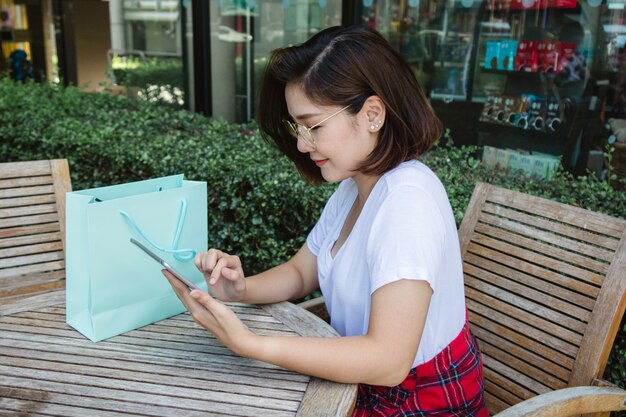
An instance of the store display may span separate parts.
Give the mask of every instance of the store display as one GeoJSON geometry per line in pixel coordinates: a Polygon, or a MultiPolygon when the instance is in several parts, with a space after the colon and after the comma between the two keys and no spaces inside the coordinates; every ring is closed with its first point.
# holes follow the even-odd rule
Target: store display
{"type": "Polygon", "coordinates": [[[489,168],[496,168],[509,171],[522,172],[526,175],[537,177],[543,179],[551,179],[557,171],[560,164],[560,159],[555,156],[536,152],[532,153],[521,150],[505,149],[487,146],[483,147],[482,164],[489,168]]]}
{"type": "Polygon", "coordinates": [[[528,94],[519,96],[503,95],[489,96],[483,107],[480,117],[481,122],[489,123],[499,125],[504,125],[541,132],[556,132],[563,122],[563,111],[562,106],[559,101],[553,98],[549,99],[528,94]]]}

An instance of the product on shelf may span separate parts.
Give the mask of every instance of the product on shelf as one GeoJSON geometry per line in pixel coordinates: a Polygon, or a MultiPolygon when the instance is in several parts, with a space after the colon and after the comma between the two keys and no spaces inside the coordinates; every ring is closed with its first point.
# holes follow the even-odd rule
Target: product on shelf
{"type": "Polygon", "coordinates": [[[562,110],[562,106],[556,98],[552,98],[548,99],[530,94],[524,94],[520,96],[508,95],[494,95],[488,96],[481,113],[479,117],[479,121],[495,124],[505,125],[542,132],[556,132],[563,121],[562,110]]]}
{"type": "Polygon", "coordinates": [[[529,123],[529,127],[537,131],[544,131],[546,126],[546,122],[547,103],[546,99],[542,98],[535,97],[531,104],[530,109],[529,123]]]}
{"type": "Polygon", "coordinates": [[[493,96],[488,96],[481,113],[479,117],[479,121],[486,122],[492,122],[493,114],[496,108],[494,107],[495,103],[498,98],[492,95],[493,96]]]}
{"type": "Polygon", "coordinates": [[[517,52],[518,45],[518,41],[514,40],[500,40],[500,46],[498,56],[498,62],[497,69],[504,70],[513,71],[515,68],[515,60],[517,52]]]}
{"type": "Polygon", "coordinates": [[[571,42],[540,42],[538,45],[538,55],[540,68],[542,72],[547,73],[551,72],[560,73],[563,69],[569,60],[574,54],[576,50],[576,44],[571,42]]]}
{"type": "Polygon", "coordinates": [[[562,117],[562,106],[557,99],[552,98],[547,100],[546,121],[546,131],[551,132],[557,131],[563,122],[562,117]]]}
{"type": "Polygon", "coordinates": [[[510,4],[510,8],[514,10],[523,9],[553,8],[565,9],[566,8],[576,8],[576,0],[512,0],[510,4]]]}
{"type": "Polygon", "coordinates": [[[486,50],[484,66],[485,69],[498,69],[498,63],[500,55],[500,51],[501,41],[487,41],[486,44],[486,50]]]}
{"type": "Polygon", "coordinates": [[[517,71],[530,72],[538,72],[538,42],[534,41],[519,41],[517,51],[515,59],[515,68],[517,71]]]}
{"type": "Polygon", "coordinates": [[[519,150],[497,148],[489,146],[483,146],[482,164],[489,168],[500,168],[515,173],[521,172],[529,176],[533,176],[545,179],[551,179],[556,172],[560,164],[560,160],[557,156],[535,152],[531,152],[519,150]]]}
{"type": "Polygon", "coordinates": [[[521,96],[521,102],[522,104],[519,112],[519,116],[515,122],[515,126],[524,129],[528,129],[530,124],[530,110],[535,97],[534,95],[525,94],[521,96]]]}

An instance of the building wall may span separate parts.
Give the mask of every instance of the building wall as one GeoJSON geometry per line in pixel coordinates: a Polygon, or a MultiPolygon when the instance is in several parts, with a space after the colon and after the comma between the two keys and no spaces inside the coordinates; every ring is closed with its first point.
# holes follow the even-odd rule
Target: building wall
{"type": "Polygon", "coordinates": [[[82,0],[74,2],[74,22],[77,71],[77,85],[86,87],[86,91],[97,91],[102,89],[99,83],[110,81],[105,73],[109,69],[108,53],[111,48],[111,37],[109,15],[109,4],[100,0],[82,0]]]}

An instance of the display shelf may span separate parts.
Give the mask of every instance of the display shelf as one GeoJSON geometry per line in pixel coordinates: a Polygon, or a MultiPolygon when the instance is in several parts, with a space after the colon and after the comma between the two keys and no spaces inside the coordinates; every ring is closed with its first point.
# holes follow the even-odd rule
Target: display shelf
{"type": "Polygon", "coordinates": [[[503,75],[516,77],[539,78],[546,77],[544,78],[550,79],[555,77],[557,73],[551,72],[540,72],[522,71],[508,70],[488,69],[483,67],[481,70],[482,73],[489,74],[503,75]]]}
{"type": "Polygon", "coordinates": [[[503,132],[521,134],[527,134],[539,137],[550,137],[556,140],[560,140],[564,139],[567,133],[567,129],[562,125],[554,131],[542,130],[538,130],[530,128],[525,129],[507,124],[501,124],[484,121],[479,121],[478,123],[481,130],[492,132],[503,132]]]}
{"type": "Polygon", "coordinates": [[[434,61],[434,66],[438,68],[463,68],[468,64],[465,62],[458,62],[438,61],[434,61]]]}

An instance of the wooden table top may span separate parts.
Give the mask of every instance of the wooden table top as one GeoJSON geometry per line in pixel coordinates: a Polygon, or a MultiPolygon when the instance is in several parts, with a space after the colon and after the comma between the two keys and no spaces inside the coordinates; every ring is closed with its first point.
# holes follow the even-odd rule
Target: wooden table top
{"type": "MultiPolygon", "coordinates": [[[[65,292],[60,291],[7,305],[0,305],[0,415],[124,416],[133,415],[166,416],[306,416],[349,416],[356,396],[356,385],[339,384],[299,374],[268,364],[236,356],[196,323],[185,313],[98,343],[91,342],[65,323],[65,292]]],[[[291,303],[280,303],[266,306],[230,304],[237,314],[252,331],[262,335],[334,337],[336,333],[330,326],[307,311],[291,303]]]]}

